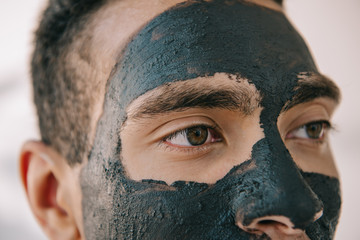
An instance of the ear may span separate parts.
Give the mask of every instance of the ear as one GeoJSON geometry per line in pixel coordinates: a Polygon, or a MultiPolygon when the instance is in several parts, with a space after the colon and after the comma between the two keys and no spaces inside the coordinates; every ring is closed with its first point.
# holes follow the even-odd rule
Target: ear
{"type": "Polygon", "coordinates": [[[75,220],[74,215],[71,211],[72,207],[70,201],[66,199],[69,192],[66,188],[65,179],[67,175],[64,171],[70,166],[65,167],[66,161],[62,158],[50,147],[41,142],[35,141],[30,141],[25,143],[21,151],[20,159],[20,173],[29,203],[34,214],[47,236],[51,239],[80,239],[79,229],[75,220]]]}

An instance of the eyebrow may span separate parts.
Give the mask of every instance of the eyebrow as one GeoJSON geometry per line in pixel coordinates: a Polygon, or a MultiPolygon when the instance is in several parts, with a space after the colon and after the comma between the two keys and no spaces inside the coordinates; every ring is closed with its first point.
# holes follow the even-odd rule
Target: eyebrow
{"type": "Polygon", "coordinates": [[[302,73],[298,75],[299,78],[298,85],[294,88],[295,94],[291,100],[287,102],[283,108],[282,112],[286,111],[298,104],[305,103],[321,97],[326,97],[331,99],[337,104],[340,102],[341,96],[340,90],[334,82],[325,76],[320,74],[312,73],[302,73]]]}
{"type": "Polygon", "coordinates": [[[206,108],[204,109],[219,108],[239,111],[249,116],[255,109],[259,107],[260,99],[260,93],[246,86],[219,86],[215,88],[212,86],[208,86],[205,84],[200,84],[196,86],[192,84],[183,84],[180,82],[174,82],[174,83],[163,86],[158,89],[155,94],[150,94],[150,96],[144,96],[143,101],[135,108],[133,112],[129,114],[129,117],[134,118],[139,118],[145,116],[149,116],[164,113],[179,111],[183,111],[190,108],[206,108]]]}
{"type": "MultiPolygon", "coordinates": [[[[215,88],[206,84],[195,85],[191,81],[180,81],[166,84],[144,95],[142,101],[138,103],[133,112],[130,112],[127,117],[133,118],[150,117],[154,115],[185,110],[191,108],[202,108],[207,109],[218,108],[241,112],[246,115],[250,115],[254,110],[260,106],[261,98],[259,92],[251,89],[246,86],[238,84],[231,86],[219,86],[215,88]]],[[[300,73],[299,78],[298,85],[294,88],[295,94],[291,100],[284,105],[282,112],[286,111],[295,106],[321,97],[327,97],[333,100],[337,103],[340,101],[340,90],[333,81],[322,75],[313,73],[300,73]]]]}

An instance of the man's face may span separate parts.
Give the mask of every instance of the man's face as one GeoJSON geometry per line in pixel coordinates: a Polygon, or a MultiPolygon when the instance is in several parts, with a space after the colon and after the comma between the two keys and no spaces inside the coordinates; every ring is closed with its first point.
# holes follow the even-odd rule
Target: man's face
{"type": "Polygon", "coordinates": [[[132,39],[126,44],[114,44],[113,51],[123,50],[108,79],[104,102],[95,132],[94,144],[87,163],[81,173],[82,205],[85,236],[89,239],[248,239],[264,238],[292,239],[296,237],[326,239],[333,236],[339,213],[340,201],[338,180],[327,137],[330,118],[336,105],[337,95],[332,83],[318,72],[310,54],[303,41],[275,5],[263,6],[247,1],[192,1],[173,6],[156,1],[155,11],[146,10],[140,3],[132,3],[130,8],[120,8],[118,13],[131,17],[133,11],[143,11],[145,20],[132,28],[125,30],[132,39]]]}

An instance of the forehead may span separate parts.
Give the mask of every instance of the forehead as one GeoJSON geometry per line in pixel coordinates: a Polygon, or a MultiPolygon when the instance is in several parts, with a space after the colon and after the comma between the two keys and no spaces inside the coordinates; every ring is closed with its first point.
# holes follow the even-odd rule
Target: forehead
{"type": "MultiPolygon", "coordinates": [[[[108,72],[118,59],[119,55],[134,35],[144,26],[155,17],[179,3],[186,2],[195,2],[191,0],[139,0],[135,1],[131,0],[122,0],[120,1],[111,1],[94,14],[90,24],[90,28],[93,33],[91,43],[92,57],[98,61],[101,59],[101,67],[103,72],[108,72]]],[[[238,0],[244,2],[253,3],[259,6],[274,10],[275,11],[283,11],[280,5],[271,0],[238,0]]]]}
{"type": "Polygon", "coordinates": [[[209,76],[222,72],[237,75],[247,79],[257,87],[263,95],[276,96],[278,100],[277,104],[280,109],[286,101],[290,99],[300,72],[317,72],[314,62],[303,40],[281,12],[244,1],[232,1],[215,0],[211,1],[192,1],[176,5],[153,19],[134,35],[122,52],[109,80],[110,87],[107,98],[114,102],[120,102],[122,110],[136,98],[150,90],[167,83],[209,76]]]}

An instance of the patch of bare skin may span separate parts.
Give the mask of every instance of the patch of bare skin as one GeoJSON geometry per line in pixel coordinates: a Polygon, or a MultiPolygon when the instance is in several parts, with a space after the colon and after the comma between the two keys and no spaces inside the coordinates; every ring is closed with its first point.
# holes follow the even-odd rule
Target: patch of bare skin
{"type": "Polygon", "coordinates": [[[151,188],[148,188],[141,191],[136,192],[137,195],[145,194],[147,193],[157,191],[155,192],[168,191],[173,191],[177,190],[176,188],[170,185],[165,182],[160,182],[162,183],[151,183],[151,188]],[[153,185],[155,184],[156,186],[153,185]]]}
{"type": "Polygon", "coordinates": [[[248,171],[255,169],[257,167],[255,162],[253,161],[252,161],[247,164],[242,164],[237,170],[232,173],[232,174],[237,175],[241,174],[248,171]]]}

